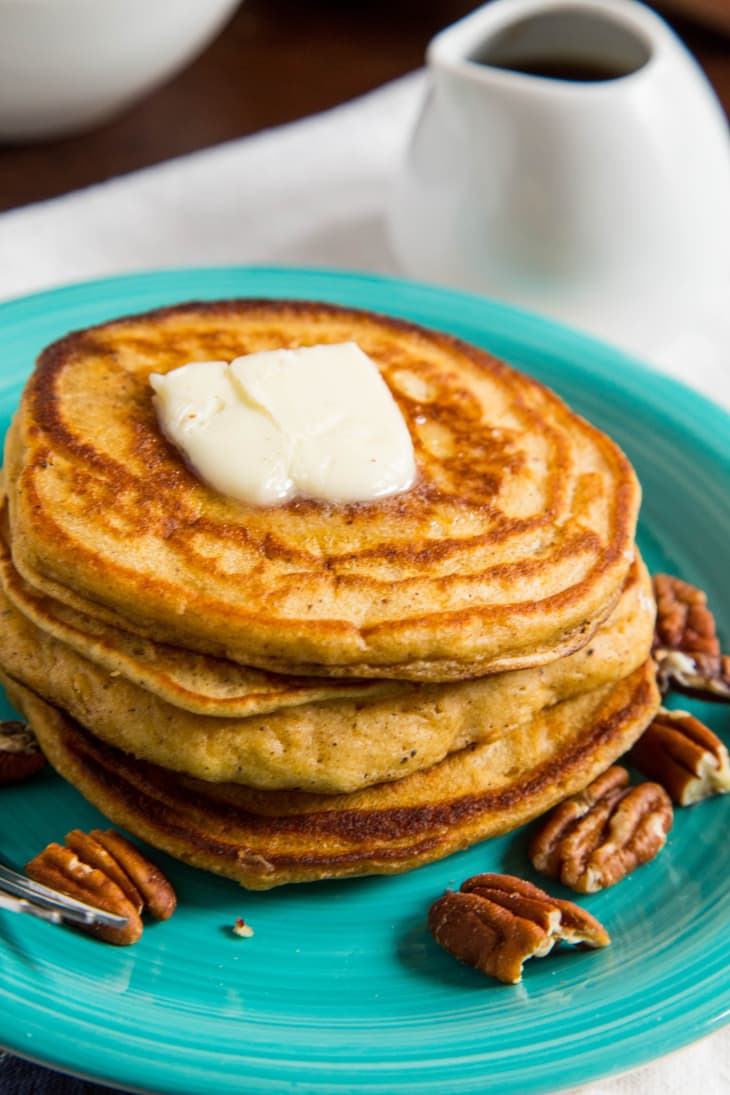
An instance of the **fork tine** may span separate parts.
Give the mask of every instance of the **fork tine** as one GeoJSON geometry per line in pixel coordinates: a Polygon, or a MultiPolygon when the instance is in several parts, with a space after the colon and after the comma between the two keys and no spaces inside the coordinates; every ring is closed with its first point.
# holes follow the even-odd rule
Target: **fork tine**
{"type": "Polygon", "coordinates": [[[51,923],[58,924],[63,922],[62,914],[56,909],[37,906],[27,900],[8,895],[0,891],[0,909],[4,909],[10,911],[20,913],[25,913],[51,923]]]}
{"type": "Polygon", "coordinates": [[[65,919],[84,925],[101,925],[114,928],[126,927],[127,919],[86,904],[34,881],[0,864],[0,890],[26,900],[34,906],[56,911],[65,919]]]}

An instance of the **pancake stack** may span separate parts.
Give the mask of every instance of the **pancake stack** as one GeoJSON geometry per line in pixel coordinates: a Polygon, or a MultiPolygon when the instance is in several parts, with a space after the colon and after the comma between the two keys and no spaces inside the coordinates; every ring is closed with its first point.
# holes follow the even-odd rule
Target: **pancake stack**
{"type": "Polygon", "coordinates": [[[519,826],[586,785],[634,743],[659,706],[650,651],[655,616],[650,582],[633,540],[641,492],[630,463],[611,440],[568,409],[553,393],[474,346],[399,320],[321,303],[248,300],[187,304],[120,320],[69,335],[42,352],[6,439],[0,538],[0,665],[8,695],[32,724],[51,763],[113,822],[182,860],[261,890],[286,882],[403,871],[519,826]],[[373,502],[335,505],[306,497],[261,508],[232,500],[207,487],[161,434],[148,377],[194,361],[225,361],[256,351],[352,341],[375,361],[408,426],[416,450],[417,480],[409,490],[373,502]]]}

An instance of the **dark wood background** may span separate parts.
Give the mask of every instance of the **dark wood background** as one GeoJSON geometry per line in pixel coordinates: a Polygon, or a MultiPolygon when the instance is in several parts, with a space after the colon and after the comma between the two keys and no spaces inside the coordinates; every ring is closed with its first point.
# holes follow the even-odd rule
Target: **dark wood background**
{"type": "MultiPolygon", "coordinates": [[[[426,43],[435,32],[479,5],[469,0],[246,0],[214,43],[188,69],[113,122],[79,137],[34,144],[0,145],[0,211],[41,200],[148,165],[320,111],[361,94],[422,65],[426,43]]],[[[730,40],[707,15],[707,0],[657,0],[656,4],[702,65],[730,116],[730,40]]],[[[730,33],[730,0],[709,0],[727,7],[730,33]]]]}

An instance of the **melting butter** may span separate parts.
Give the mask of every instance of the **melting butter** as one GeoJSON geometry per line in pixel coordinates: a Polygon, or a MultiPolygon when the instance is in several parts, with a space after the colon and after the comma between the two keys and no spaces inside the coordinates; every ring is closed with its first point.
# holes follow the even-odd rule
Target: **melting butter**
{"type": "Polygon", "coordinates": [[[276,350],[242,356],[230,361],[191,362],[168,373],[150,375],[157,417],[162,431],[204,482],[227,495],[252,504],[271,505],[302,496],[338,503],[371,501],[407,490],[414,482],[416,471],[412,441],[404,419],[375,363],[353,342],[276,350]]]}

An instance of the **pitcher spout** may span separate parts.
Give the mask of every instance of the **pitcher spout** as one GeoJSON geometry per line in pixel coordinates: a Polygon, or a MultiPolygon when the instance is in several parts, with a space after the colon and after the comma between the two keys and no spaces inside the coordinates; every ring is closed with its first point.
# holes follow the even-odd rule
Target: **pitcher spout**
{"type": "Polygon", "coordinates": [[[649,10],[631,0],[496,0],[461,20],[436,37],[429,46],[428,61],[435,71],[444,70],[468,80],[491,82],[506,72],[510,79],[532,80],[549,81],[580,83],[602,82],[631,76],[649,63],[661,36],[661,25],[649,10]]]}

